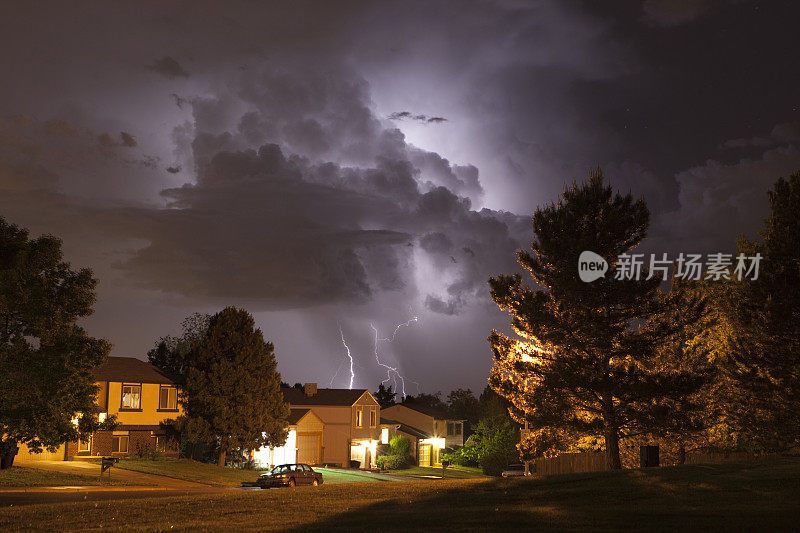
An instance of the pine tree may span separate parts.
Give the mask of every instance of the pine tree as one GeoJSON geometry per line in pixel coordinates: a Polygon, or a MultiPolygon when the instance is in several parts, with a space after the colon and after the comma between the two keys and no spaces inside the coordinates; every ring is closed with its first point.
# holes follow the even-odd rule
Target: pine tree
{"type": "Polygon", "coordinates": [[[378,385],[379,387],[374,396],[376,400],[383,409],[387,408],[392,406],[396,404],[395,397],[398,395],[393,390],[392,384],[387,387],[382,383],[378,385]]]}
{"type": "Polygon", "coordinates": [[[261,331],[255,328],[254,319],[247,311],[229,307],[212,316],[202,341],[194,343],[187,370],[183,401],[185,409],[185,427],[190,441],[210,443],[218,450],[218,465],[224,466],[227,453],[235,449],[255,449],[265,446],[278,446],[286,442],[289,410],[280,390],[281,377],[278,372],[272,343],[265,342],[261,331]]]}
{"type": "Polygon", "coordinates": [[[780,178],[768,195],[771,211],[760,234],[763,242],[754,242],[742,237],[738,243],[738,251],[747,257],[762,256],[757,279],[732,279],[727,283],[709,287],[714,309],[719,318],[715,336],[711,337],[710,348],[720,354],[729,386],[722,390],[730,423],[741,444],[747,443],[765,451],[783,451],[796,447],[800,441],[800,171],[786,179],[780,178]]]}
{"type": "Polygon", "coordinates": [[[111,346],[104,340],[90,337],[75,322],[80,318],[90,315],[95,298],[94,289],[97,283],[89,269],[73,270],[62,258],[61,241],[51,235],[29,240],[27,231],[0,218],[0,469],[12,466],[20,443],[25,443],[32,451],[55,450],[60,444],[77,440],[100,428],[109,428],[114,425],[111,419],[101,425],[98,421],[98,410],[94,401],[97,388],[94,382],[93,369],[106,361],[111,346]]]}
{"type": "Polygon", "coordinates": [[[555,434],[603,435],[608,469],[621,469],[619,440],[629,436],[680,428],[690,423],[685,414],[693,409],[689,397],[702,386],[702,378],[686,370],[658,368],[658,347],[675,338],[704,314],[704,302],[694,295],[680,300],[683,306],[679,315],[673,313],[678,299],[659,290],[660,276],[648,280],[646,267],[639,279],[617,279],[613,272],[620,254],[629,253],[645,238],[650,216],[644,201],[613,193],[599,169],[591,174],[588,183],[566,189],[559,202],[537,210],[532,221],[535,235],[531,252],[519,251],[518,262],[531,274],[536,287],[525,286],[520,275],[501,275],[489,281],[495,304],[512,315],[512,326],[519,339],[493,331],[489,338],[495,359],[489,384],[511,402],[511,415],[534,432],[549,428],[555,434]],[[610,265],[607,275],[588,284],[578,278],[578,256],[587,249],[601,255],[610,265]]]}

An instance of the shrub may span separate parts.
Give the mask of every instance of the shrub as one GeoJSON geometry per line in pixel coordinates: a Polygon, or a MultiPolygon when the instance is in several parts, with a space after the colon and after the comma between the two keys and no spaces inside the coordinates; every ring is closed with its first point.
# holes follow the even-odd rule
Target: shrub
{"type": "Polygon", "coordinates": [[[163,453],[155,447],[154,443],[148,442],[145,443],[141,442],[137,442],[134,454],[138,459],[158,460],[163,458],[163,453]]]}
{"type": "Polygon", "coordinates": [[[407,457],[396,455],[384,455],[378,457],[376,461],[378,468],[388,470],[396,470],[406,468],[410,462],[407,457]]]}
{"type": "Polygon", "coordinates": [[[490,453],[484,456],[480,461],[482,470],[485,475],[496,476],[500,476],[505,469],[507,468],[509,463],[506,454],[494,452],[496,453],[490,453]]]}
{"type": "Polygon", "coordinates": [[[409,439],[400,435],[397,435],[390,440],[389,449],[389,455],[394,455],[404,457],[410,457],[410,453],[411,445],[409,439]]]}

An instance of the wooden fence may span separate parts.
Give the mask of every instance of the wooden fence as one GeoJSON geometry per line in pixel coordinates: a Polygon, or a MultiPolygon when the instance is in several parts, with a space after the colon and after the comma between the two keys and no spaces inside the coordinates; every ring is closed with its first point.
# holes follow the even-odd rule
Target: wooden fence
{"type": "Polygon", "coordinates": [[[536,474],[541,475],[590,472],[606,470],[605,454],[601,452],[583,452],[579,453],[563,453],[556,457],[548,458],[535,459],[536,474]]]}
{"type": "Polygon", "coordinates": [[[685,464],[692,464],[714,463],[737,462],[745,462],[753,460],[758,457],[754,454],[745,452],[719,453],[714,452],[694,453],[687,453],[685,464]]]}

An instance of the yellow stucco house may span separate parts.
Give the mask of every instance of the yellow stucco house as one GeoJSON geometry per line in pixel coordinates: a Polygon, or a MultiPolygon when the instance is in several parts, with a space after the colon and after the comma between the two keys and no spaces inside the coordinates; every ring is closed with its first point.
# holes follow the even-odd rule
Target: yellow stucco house
{"type": "Polygon", "coordinates": [[[177,400],[177,389],[175,383],[154,366],[137,358],[127,357],[109,357],[104,364],[95,369],[95,379],[99,389],[96,402],[100,409],[100,420],[116,414],[118,426],[114,431],[99,431],[94,433],[85,441],[68,443],[58,448],[55,452],[31,453],[26,446],[21,446],[15,462],[25,463],[40,460],[67,460],[73,457],[86,456],[122,456],[135,453],[139,448],[147,446],[159,450],[168,456],[177,456],[177,449],[168,442],[166,431],[159,424],[170,419],[176,419],[183,412],[177,400]]]}

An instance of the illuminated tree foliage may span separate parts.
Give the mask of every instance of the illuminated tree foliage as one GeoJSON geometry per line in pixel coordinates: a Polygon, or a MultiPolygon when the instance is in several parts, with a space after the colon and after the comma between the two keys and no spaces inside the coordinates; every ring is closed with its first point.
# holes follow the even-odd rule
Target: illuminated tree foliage
{"type": "Polygon", "coordinates": [[[720,390],[721,400],[725,402],[727,422],[737,443],[760,450],[779,452],[797,447],[800,437],[800,171],[785,179],[779,179],[768,195],[771,211],[760,234],[763,242],[752,242],[743,237],[738,242],[739,252],[749,256],[760,253],[762,258],[758,279],[738,281],[734,279],[727,283],[706,286],[719,321],[707,340],[709,348],[717,354],[722,364],[728,386],[720,390]]]}
{"type": "MultiPolygon", "coordinates": [[[[591,173],[587,183],[566,189],[559,202],[537,210],[532,221],[535,235],[531,251],[519,251],[518,261],[531,275],[536,285],[532,288],[524,284],[520,275],[501,275],[489,281],[494,302],[510,314],[517,339],[493,330],[489,339],[495,357],[489,385],[512,402],[510,413],[521,423],[527,420],[530,430],[540,435],[539,443],[558,442],[559,435],[603,435],[607,465],[611,469],[621,468],[619,440],[629,436],[686,428],[696,423],[689,414],[698,408],[691,400],[705,378],[682,368],[669,368],[659,363],[659,348],[682,334],[686,327],[697,322],[705,312],[702,298],[673,291],[666,295],[659,290],[660,277],[647,280],[647,271],[638,279],[617,280],[613,274],[618,255],[632,251],[646,235],[650,217],[644,201],[613,193],[599,170],[591,173]],[[588,284],[578,279],[578,257],[583,250],[590,250],[605,258],[611,269],[604,277],[588,284]]],[[[697,348],[686,345],[685,350],[693,351],[697,348]]]]}
{"type": "Polygon", "coordinates": [[[44,448],[54,451],[58,445],[84,437],[96,429],[113,426],[113,419],[99,425],[94,398],[97,391],[92,370],[106,360],[111,347],[106,341],[90,337],[75,322],[80,318],[90,315],[95,298],[94,290],[97,283],[89,269],[73,270],[62,259],[61,241],[51,235],[29,240],[28,232],[0,218],[0,440],[0,468],[10,467],[21,443],[25,443],[32,451],[40,451],[44,448]]]}
{"type": "Polygon", "coordinates": [[[280,390],[281,377],[278,372],[272,343],[265,342],[251,315],[247,311],[229,307],[212,316],[202,341],[193,343],[186,374],[184,403],[185,413],[184,426],[191,441],[209,443],[218,450],[218,464],[224,467],[227,453],[235,449],[255,449],[265,446],[280,446],[286,441],[289,410],[280,390]]]}

